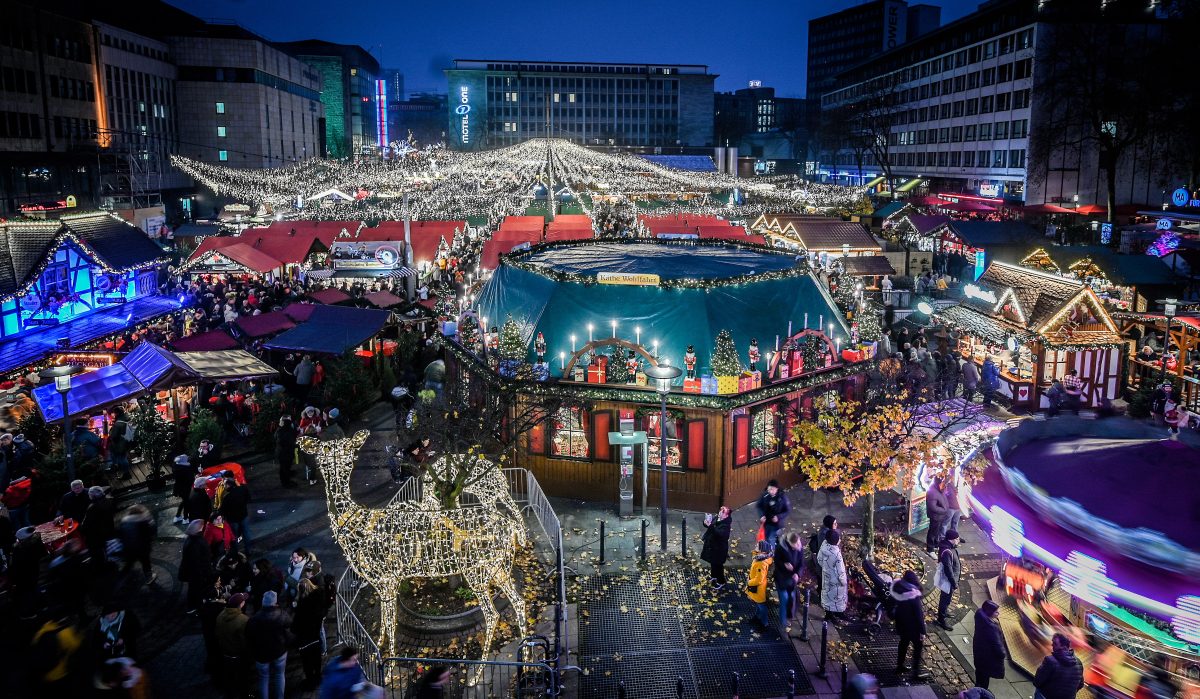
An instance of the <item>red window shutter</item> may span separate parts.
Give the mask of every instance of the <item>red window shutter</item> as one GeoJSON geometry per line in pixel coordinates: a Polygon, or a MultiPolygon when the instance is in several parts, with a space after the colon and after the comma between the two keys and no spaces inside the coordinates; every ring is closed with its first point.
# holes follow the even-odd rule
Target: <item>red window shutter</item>
{"type": "Polygon", "coordinates": [[[743,466],[749,463],[750,455],[750,415],[740,415],[733,418],[733,444],[734,466],[743,466]]]}
{"type": "Polygon", "coordinates": [[[612,446],[609,442],[608,436],[613,426],[613,413],[609,411],[597,411],[592,414],[592,444],[593,460],[609,462],[613,460],[612,446]]]}
{"type": "MultiPolygon", "coordinates": [[[[529,448],[529,453],[541,455],[546,453],[546,442],[545,437],[547,426],[546,419],[533,426],[528,432],[529,448]]],[[[551,415],[547,420],[554,418],[551,415]]]]}
{"type": "Polygon", "coordinates": [[[704,470],[706,466],[706,441],[707,421],[703,419],[686,421],[686,465],[689,470],[704,470]]]}

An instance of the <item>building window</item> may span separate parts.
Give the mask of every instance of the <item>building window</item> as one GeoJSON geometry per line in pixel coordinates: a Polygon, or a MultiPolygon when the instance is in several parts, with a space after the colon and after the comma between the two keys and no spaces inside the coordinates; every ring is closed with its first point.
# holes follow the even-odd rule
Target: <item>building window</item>
{"type": "Polygon", "coordinates": [[[993,162],[992,166],[996,168],[1002,168],[1006,167],[1006,159],[1007,151],[1003,150],[995,150],[993,153],[993,162]]]}
{"type": "Polygon", "coordinates": [[[590,455],[588,437],[588,429],[587,412],[580,408],[560,408],[554,416],[552,423],[553,430],[551,448],[551,455],[562,458],[589,459],[590,455]]]}
{"type": "Polygon", "coordinates": [[[1021,168],[1025,167],[1025,149],[1015,149],[1009,151],[1009,156],[1008,167],[1013,168],[1021,168]]]}
{"type": "Polygon", "coordinates": [[[750,461],[768,458],[777,455],[780,450],[781,441],[779,436],[781,404],[773,403],[751,409],[750,461]]]}
{"type": "Polygon", "coordinates": [[[221,102],[216,102],[215,104],[216,114],[225,114],[225,103],[221,102]]]}
{"type": "Polygon", "coordinates": [[[973,124],[965,126],[964,132],[964,140],[969,142],[976,140],[976,125],[973,124]]]}
{"type": "Polygon", "coordinates": [[[228,151],[224,150],[218,150],[218,159],[223,162],[228,160],[228,151]]]}
{"type": "Polygon", "coordinates": [[[576,101],[576,96],[574,93],[570,93],[566,96],[568,97],[568,102],[571,103],[575,103],[576,101]]]}
{"type": "MultiPolygon", "coordinates": [[[[659,467],[661,450],[660,439],[661,433],[659,424],[661,417],[657,410],[643,418],[643,425],[647,435],[647,464],[652,467],[659,467]]],[[[673,418],[668,412],[668,417],[666,433],[667,440],[667,468],[682,468],[682,441],[679,441],[683,420],[678,418],[673,418]]]]}
{"type": "Polygon", "coordinates": [[[975,163],[975,151],[964,151],[962,154],[962,167],[973,167],[975,163]]]}
{"type": "Polygon", "coordinates": [[[978,130],[979,132],[979,140],[991,140],[992,136],[991,131],[991,124],[989,123],[979,124],[978,130]]]}
{"type": "Polygon", "coordinates": [[[226,126],[217,126],[217,136],[220,138],[225,138],[227,134],[226,133],[226,126]]]}
{"type": "Polygon", "coordinates": [[[1004,139],[1008,137],[1007,132],[1008,122],[1004,121],[995,122],[994,126],[993,137],[996,139],[1004,139]]]}

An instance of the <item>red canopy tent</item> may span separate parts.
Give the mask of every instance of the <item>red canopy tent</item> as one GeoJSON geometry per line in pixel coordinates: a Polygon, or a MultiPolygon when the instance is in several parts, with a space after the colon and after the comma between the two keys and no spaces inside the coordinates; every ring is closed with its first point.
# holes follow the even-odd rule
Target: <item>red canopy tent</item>
{"type": "Polygon", "coordinates": [[[1085,204],[1087,205],[1078,206],[1075,210],[1076,213],[1083,215],[1088,215],[1107,214],[1107,207],[1095,204],[1085,204]]]}
{"type": "Polygon", "coordinates": [[[309,293],[308,296],[318,304],[331,305],[337,304],[351,299],[351,296],[345,292],[338,289],[328,288],[309,293]]]}
{"type": "Polygon", "coordinates": [[[595,238],[592,228],[587,228],[552,228],[546,232],[546,242],[561,241],[583,240],[595,238]]]}
{"type": "Polygon", "coordinates": [[[257,338],[278,333],[295,327],[295,322],[282,311],[275,311],[255,316],[247,316],[238,319],[235,324],[243,334],[250,338],[257,338]]]}
{"type": "Polygon", "coordinates": [[[489,270],[494,270],[498,267],[500,255],[508,253],[514,248],[528,241],[514,240],[500,240],[492,239],[485,242],[483,248],[481,262],[481,268],[489,270]]]}
{"type": "Polygon", "coordinates": [[[938,206],[946,204],[948,202],[933,195],[923,195],[923,196],[908,198],[905,202],[916,205],[929,206],[938,206]]]}
{"type": "Polygon", "coordinates": [[[958,202],[947,202],[936,205],[939,208],[964,213],[989,212],[996,211],[996,208],[982,203],[965,200],[958,202]]]}
{"type": "Polygon", "coordinates": [[[1027,214],[1041,215],[1054,214],[1077,214],[1081,212],[1049,203],[1041,203],[1043,204],[1029,205],[1022,207],[1023,212],[1027,214]]]}
{"type": "Polygon", "coordinates": [[[491,240],[498,241],[512,241],[517,243],[524,242],[536,243],[541,241],[542,237],[542,231],[540,229],[502,228],[492,235],[491,240]]]}
{"type": "Polygon", "coordinates": [[[701,239],[729,240],[766,245],[764,236],[748,234],[745,228],[741,226],[717,225],[700,225],[695,229],[701,239]]]}
{"type": "Polygon", "coordinates": [[[213,351],[234,349],[238,349],[241,345],[227,333],[223,330],[218,329],[187,336],[171,342],[172,349],[176,352],[213,351]]]}

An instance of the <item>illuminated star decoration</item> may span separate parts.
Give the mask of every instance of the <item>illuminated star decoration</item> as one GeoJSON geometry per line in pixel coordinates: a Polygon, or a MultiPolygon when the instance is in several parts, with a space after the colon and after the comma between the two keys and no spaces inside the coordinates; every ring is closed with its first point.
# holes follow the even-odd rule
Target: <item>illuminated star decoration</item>
{"type": "MultiPolygon", "coordinates": [[[[350,492],[350,475],[355,466],[357,453],[370,434],[364,430],[342,439],[323,441],[306,436],[297,442],[303,452],[314,455],[324,480],[333,536],[351,567],[375,588],[381,604],[380,647],[391,656],[396,652],[397,595],[403,580],[461,575],[474,594],[485,621],[482,660],[486,660],[500,618],[493,601],[492,588],[497,587],[514,609],[521,639],[527,635],[524,600],[517,592],[511,570],[518,547],[526,542],[523,522],[482,501],[495,495],[496,481],[488,481],[480,497],[481,505],[446,510],[428,498],[416,503],[392,500],[384,509],[367,508],[355,503],[350,492]]],[[[482,672],[481,665],[471,681],[477,683],[482,672]]]]}

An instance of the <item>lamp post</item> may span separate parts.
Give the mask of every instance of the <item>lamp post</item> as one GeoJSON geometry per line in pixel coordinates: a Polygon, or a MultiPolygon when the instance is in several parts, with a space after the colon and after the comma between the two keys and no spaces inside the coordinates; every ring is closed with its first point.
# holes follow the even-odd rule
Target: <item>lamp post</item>
{"type": "Polygon", "coordinates": [[[1161,358],[1160,359],[1160,383],[1166,381],[1166,360],[1171,344],[1171,323],[1177,312],[1178,299],[1168,298],[1157,302],[1162,304],[1164,309],[1163,313],[1166,326],[1161,358]]]}
{"type": "Polygon", "coordinates": [[[71,445],[71,434],[68,401],[68,396],[73,376],[83,371],[83,367],[79,365],[67,364],[45,369],[38,373],[41,378],[54,380],[55,388],[62,398],[63,428],[66,472],[68,481],[75,481],[75,470],[71,445]]]}
{"type": "Polygon", "coordinates": [[[665,551],[667,547],[667,519],[668,515],[667,500],[667,438],[666,434],[667,414],[667,397],[670,393],[672,384],[675,379],[682,375],[682,370],[677,367],[670,366],[664,357],[657,365],[647,367],[644,372],[650,380],[654,380],[654,385],[661,402],[660,427],[660,459],[661,481],[660,518],[660,549],[665,551]]]}

